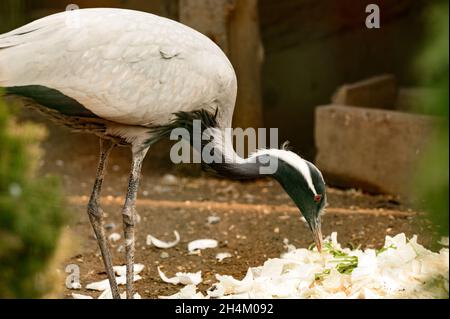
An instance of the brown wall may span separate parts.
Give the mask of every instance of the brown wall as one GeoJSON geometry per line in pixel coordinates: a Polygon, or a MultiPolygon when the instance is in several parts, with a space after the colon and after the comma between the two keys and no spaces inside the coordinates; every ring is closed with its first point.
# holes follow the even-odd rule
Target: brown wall
{"type": "Polygon", "coordinates": [[[420,43],[423,27],[421,21],[424,1],[417,0],[377,1],[345,0],[281,0],[277,1],[260,0],[260,13],[262,34],[265,50],[265,61],[263,71],[264,113],[266,126],[280,128],[280,138],[290,140],[294,149],[312,160],[315,152],[313,138],[314,108],[319,105],[328,104],[334,91],[342,84],[354,82],[377,74],[391,73],[397,76],[401,85],[412,85],[416,82],[411,71],[411,66],[420,43]],[[380,5],[381,17],[381,29],[366,29],[365,24],[367,3],[376,3],[380,5]]]}

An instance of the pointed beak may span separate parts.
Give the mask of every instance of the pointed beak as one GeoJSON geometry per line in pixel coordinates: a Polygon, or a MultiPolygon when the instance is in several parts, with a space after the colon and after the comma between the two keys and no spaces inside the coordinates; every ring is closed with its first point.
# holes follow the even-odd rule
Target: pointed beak
{"type": "Polygon", "coordinates": [[[310,229],[312,233],[314,240],[314,241],[319,252],[322,252],[323,242],[323,238],[321,228],[321,220],[319,215],[316,219],[311,220],[310,224],[309,222],[310,229]]]}
{"type": "Polygon", "coordinates": [[[321,231],[321,227],[320,222],[317,226],[312,229],[312,231],[315,243],[317,248],[319,252],[322,252],[323,240],[322,232],[321,231]]]}

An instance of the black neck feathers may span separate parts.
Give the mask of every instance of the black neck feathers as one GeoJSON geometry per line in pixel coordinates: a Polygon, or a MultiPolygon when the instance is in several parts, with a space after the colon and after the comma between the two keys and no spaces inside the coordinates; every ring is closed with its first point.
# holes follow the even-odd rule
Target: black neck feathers
{"type": "MultiPolygon", "coordinates": [[[[210,154],[214,161],[204,162],[202,155],[202,163],[204,167],[224,177],[232,179],[253,179],[261,177],[260,168],[264,165],[261,160],[264,156],[255,158],[250,160],[245,160],[239,157],[235,152],[231,144],[223,146],[222,144],[216,143],[222,147],[212,147],[210,154]]],[[[201,154],[204,150],[205,146],[213,142],[214,138],[220,138],[223,136],[211,134],[209,139],[202,139],[200,144],[194,143],[193,139],[194,133],[194,121],[199,121],[201,125],[201,134],[208,129],[218,129],[217,116],[217,112],[214,114],[202,109],[197,111],[189,112],[182,112],[174,113],[175,117],[169,124],[153,128],[151,130],[152,138],[146,142],[151,145],[163,138],[169,136],[173,129],[182,128],[188,130],[190,138],[189,141],[192,147],[201,154]]]]}

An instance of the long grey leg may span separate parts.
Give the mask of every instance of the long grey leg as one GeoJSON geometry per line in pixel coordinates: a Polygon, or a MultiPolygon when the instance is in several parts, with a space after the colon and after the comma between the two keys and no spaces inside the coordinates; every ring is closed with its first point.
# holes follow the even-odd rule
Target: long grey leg
{"type": "Polygon", "coordinates": [[[129,180],[129,184],[126,198],[122,214],[123,214],[124,234],[126,245],[126,259],[127,281],[126,285],[127,291],[127,299],[132,299],[134,294],[133,288],[134,270],[135,235],[135,207],[142,165],[142,163],[148,151],[149,147],[141,148],[137,148],[133,147],[132,162],[132,166],[129,180]]]}
{"type": "Polygon", "coordinates": [[[96,236],[101,252],[103,260],[109,280],[113,298],[116,299],[120,299],[120,296],[114,273],[110,254],[107,241],[105,235],[103,224],[103,211],[99,204],[99,198],[105,173],[105,169],[107,165],[107,161],[111,151],[114,147],[115,143],[109,140],[100,139],[100,155],[95,182],[88,206],[88,215],[96,236]]]}

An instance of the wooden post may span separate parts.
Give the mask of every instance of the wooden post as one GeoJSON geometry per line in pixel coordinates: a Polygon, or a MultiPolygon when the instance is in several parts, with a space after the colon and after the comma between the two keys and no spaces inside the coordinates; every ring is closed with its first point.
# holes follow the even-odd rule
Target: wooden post
{"type": "Polygon", "coordinates": [[[206,35],[219,45],[228,56],[234,67],[238,78],[238,94],[234,117],[233,126],[245,128],[251,127],[258,128],[263,126],[261,88],[261,66],[263,58],[263,51],[260,37],[258,11],[258,0],[179,0],[179,9],[180,21],[206,35]]]}
{"type": "Polygon", "coordinates": [[[229,0],[180,0],[179,5],[180,6],[179,13],[181,22],[206,35],[222,48],[226,54],[229,54],[228,41],[228,18],[230,10],[233,8],[233,1],[229,0]]]}

